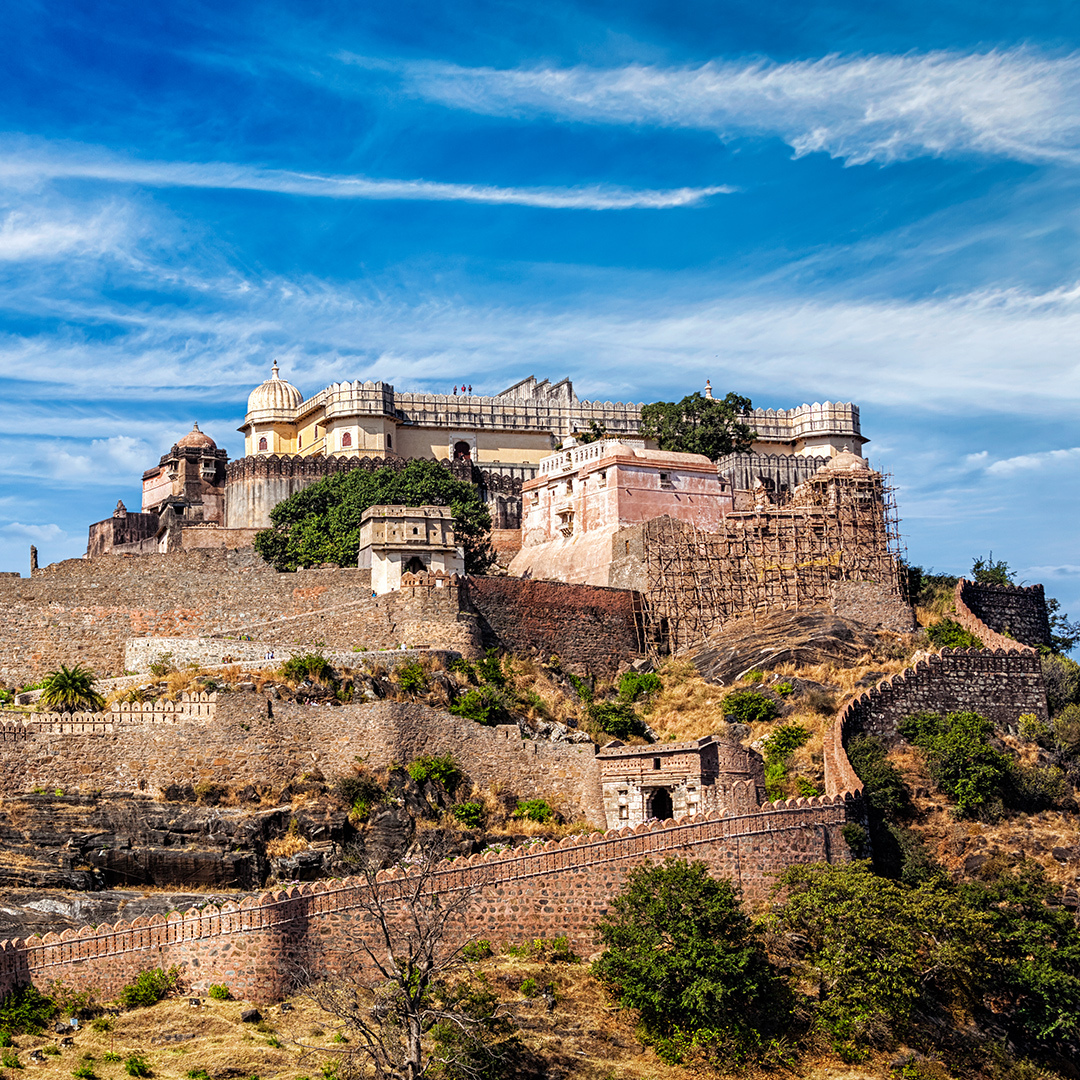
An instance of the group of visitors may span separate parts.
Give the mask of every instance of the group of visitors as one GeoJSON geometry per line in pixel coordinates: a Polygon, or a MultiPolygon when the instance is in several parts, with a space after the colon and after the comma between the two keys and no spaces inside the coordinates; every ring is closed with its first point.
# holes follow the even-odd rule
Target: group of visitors
{"type": "Polygon", "coordinates": [[[453,393],[456,397],[459,393],[459,388],[462,395],[468,394],[471,395],[473,389],[471,384],[466,385],[461,383],[460,389],[456,384],[453,390],[453,393]]]}

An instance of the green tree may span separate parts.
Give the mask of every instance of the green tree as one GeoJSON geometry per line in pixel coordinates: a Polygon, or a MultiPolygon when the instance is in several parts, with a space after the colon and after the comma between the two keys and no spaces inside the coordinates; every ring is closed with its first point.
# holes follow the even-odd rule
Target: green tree
{"type": "Polygon", "coordinates": [[[994,812],[995,804],[1000,804],[1002,790],[1011,773],[1012,760],[991,744],[994,724],[978,714],[968,710],[946,714],[922,713],[907,717],[899,726],[900,734],[924,751],[930,775],[940,789],[956,803],[956,816],[971,817],[994,812]]]}
{"type": "Polygon", "coordinates": [[[597,929],[605,951],[592,968],[621,1004],[639,1011],[642,1034],[667,1061],[678,1061],[691,1046],[717,1047],[736,1057],[753,1049],[772,1029],[785,1023],[790,1010],[785,988],[770,967],[752,923],[742,910],[733,884],[710,878],[703,863],[669,859],[662,865],[645,864],[631,871],[626,885],[597,929]]]}
{"type": "Polygon", "coordinates": [[[972,570],[972,577],[978,584],[1003,585],[1015,585],[1014,575],[1005,561],[995,561],[991,551],[986,559],[977,556],[973,561],[972,570]]]}
{"type": "Polygon", "coordinates": [[[887,1043],[911,1029],[918,1015],[933,1015],[941,1008],[967,1012],[974,1004],[972,990],[983,967],[991,918],[967,906],[948,882],[937,878],[911,888],[872,873],[867,863],[789,867],[776,886],[787,890],[787,899],[772,918],[777,927],[797,937],[803,979],[819,985],[815,1024],[829,1034],[840,1051],[887,1043]]]}
{"type": "Polygon", "coordinates": [[[657,440],[661,450],[702,454],[714,461],[727,454],[749,451],[756,434],[743,418],[752,407],[750,399],[730,392],[722,399],[707,399],[698,391],[677,402],[655,402],[642,407],[642,436],[657,440]]]}
{"type": "Polygon", "coordinates": [[[985,992],[993,996],[997,1011],[1005,1014],[1015,1033],[1042,1042],[1075,1041],[1080,1035],[1080,928],[1071,914],[1059,906],[1050,906],[1059,898],[1059,889],[1049,884],[1040,869],[1004,873],[991,883],[969,883],[960,888],[967,905],[989,919],[992,934],[989,961],[984,972],[985,992]]]}
{"type": "Polygon", "coordinates": [[[104,698],[94,689],[96,678],[94,672],[83,668],[76,664],[70,668],[61,664],[59,669],[49,672],[42,683],[43,692],[39,699],[39,705],[45,709],[67,712],[77,711],[94,712],[103,710],[105,706],[104,698]]]}
{"type": "Polygon", "coordinates": [[[256,534],[254,547],[278,571],[289,571],[330,561],[345,566],[356,565],[360,535],[360,520],[365,510],[374,505],[443,506],[452,507],[456,540],[464,547],[467,573],[483,572],[494,560],[489,545],[491,518],[474,485],[458,480],[437,461],[412,461],[400,469],[355,470],[330,475],[289,497],[271,510],[272,527],[256,534]]]}

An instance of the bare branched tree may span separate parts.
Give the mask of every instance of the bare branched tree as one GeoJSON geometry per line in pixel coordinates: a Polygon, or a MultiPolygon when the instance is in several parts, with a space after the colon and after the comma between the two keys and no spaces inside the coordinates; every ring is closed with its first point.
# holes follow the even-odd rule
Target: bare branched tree
{"type": "Polygon", "coordinates": [[[348,1041],[332,1048],[339,1056],[338,1074],[344,1078],[366,1076],[381,1080],[421,1080],[426,1077],[469,1080],[512,1074],[502,1069],[521,1049],[511,1022],[484,981],[471,976],[466,951],[472,939],[465,932],[465,911],[478,895],[477,887],[439,893],[436,873],[447,852],[443,843],[429,845],[406,875],[380,881],[372,864],[361,868],[367,886],[359,899],[360,920],[350,935],[355,961],[338,975],[303,971],[304,993],[335,1020],[348,1041]]]}

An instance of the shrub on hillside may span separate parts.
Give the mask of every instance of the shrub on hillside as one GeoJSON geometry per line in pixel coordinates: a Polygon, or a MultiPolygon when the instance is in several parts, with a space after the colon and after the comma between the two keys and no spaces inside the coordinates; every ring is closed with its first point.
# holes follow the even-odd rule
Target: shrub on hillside
{"type": "Polygon", "coordinates": [[[1055,716],[1069,705],[1080,702],[1080,664],[1068,657],[1057,655],[1042,656],[1041,663],[1043,677],[1046,688],[1048,706],[1051,716],[1055,716]]]}
{"type": "Polygon", "coordinates": [[[772,1031],[784,1024],[790,1014],[790,993],[771,967],[752,923],[742,910],[733,884],[710,877],[703,863],[670,859],[662,865],[645,864],[631,870],[622,893],[613,899],[597,930],[605,952],[593,965],[593,972],[623,1007],[637,1009],[643,1036],[666,1062],[679,1062],[697,1046],[737,1062],[767,1041],[772,1031]]]}
{"type": "Polygon", "coordinates": [[[926,627],[926,632],[932,644],[939,649],[944,648],[958,649],[963,648],[983,648],[983,641],[966,630],[957,621],[945,618],[926,627]]]}
{"type": "Polygon", "coordinates": [[[647,672],[643,673],[631,670],[624,673],[620,678],[618,688],[620,698],[625,701],[632,702],[657,692],[662,688],[662,682],[660,676],[653,672],[647,672]]]}
{"type": "Polygon", "coordinates": [[[468,801],[452,806],[451,811],[456,820],[468,828],[477,828],[482,826],[486,817],[486,810],[484,804],[478,801],[468,801]]]}
{"type": "Polygon", "coordinates": [[[314,682],[329,683],[333,680],[333,670],[328,660],[320,652],[310,652],[297,656],[291,657],[280,666],[279,673],[282,678],[291,683],[300,683],[306,680],[310,680],[314,682]]]}
{"type": "Polygon", "coordinates": [[[447,707],[450,713],[484,725],[495,725],[502,710],[498,697],[490,686],[484,685],[477,689],[471,689],[460,695],[447,707]]]}
{"type": "Polygon", "coordinates": [[[46,1028],[58,1011],[58,1007],[52,997],[42,994],[31,984],[27,983],[14,989],[0,1001],[0,1029],[9,1034],[37,1034],[46,1028]]]}
{"type": "Polygon", "coordinates": [[[422,755],[407,765],[406,770],[411,778],[419,785],[433,780],[439,783],[452,794],[463,780],[463,775],[452,754],[444,755],[422,755]]]}
{"type": "Polygon", "coordinates": [[[148,1007],[178,991],[180,983],[180,970],[176,965],[168,969],[156,968],[142,971],[136,977],[134,982],[123,987],[118,997],[120,1004],[126,1008],[148,1007]]]}
{"type": "Polygon", "coordinates": [[[411,660],[397,666],[394,672],[394,677],[400,690],[406,693],[422,693],[426,691],[428,684],[427,674],[420,662],[416,660],[411,660]]]}
{"type": "Polygon", "coordinates": [[[644,726],[631,704],[625,701],[595,702],[588,706],[588,716],[602,731],[616,739],[624,740],[632,736],[641,736],[644,732],[644,726]]]}
{"type": "Polygon", "coordinates": [[[785,797],[784,787],[791,758],[794,753],[808,741],[810,734],[807,729],[797,724],[788,724],[778,728],[763,742],[766,787],[769,798],[775,800],[785,797]]]}
{"type": "Polygon", "coordinates": [[[70,668],[61,663],[60,668],[49,673],[42,682],[42,693],[37,703],[41,709],[68,712],[78,711],[95,712],[103,710],[105,706],[104,698],[94,689],[96,678],[94,672],[76,665],[70,668]]]}
{"type": "Polygon", "coordinates": [[[735,690],[726,696],[721,703],[721,709],[728,722],[748,724],[774,720],[781,710],[774,699],[761,691],[752,689],[735,690]]]}
{"type": "Polygon", "coordinates": [[[516,819],[527,820],[543,824],[550,822],[555,816],[555,812],[545,800],[539,799],[519,800],[513,815],[516,819]]]}
{"type": "Polygon", "coordinates": [[[910,716],[899,724],[899,734],[924,751],[930,776],[940,789],[956,804],[955,811],[957,817],[994,816],[1002,801],[1001,792],[1011,769],[1011,760],[989,742],[993,732],[992,722],[972,711],[961,711],[944,715],[923,712],[910,716]]]}

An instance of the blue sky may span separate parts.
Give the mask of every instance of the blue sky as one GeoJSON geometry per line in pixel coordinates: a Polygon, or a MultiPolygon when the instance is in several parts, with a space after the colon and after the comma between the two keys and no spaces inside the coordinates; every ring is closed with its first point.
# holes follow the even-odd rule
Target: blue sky
{"type": "Polygon", "coordinates": [[[246,396],[274,359],[307,395],[338,379],[383,378],[400,387],[446,391],[457,381],[493,393],[525,376],[572,378],[581,397],[643,401],[680,398],[706,381],[774,408],[827,399],[859,403],[871,461],[894,475],[911,560],[958,573],[989,549],[1080,617],[1080,553],[1077,549],[1080,379],[1080,8],[1063,2],[926,4],[661,2],[536,3],[478,2],[24,2],[7,6],[0,44],[0,391],[0,568],[25,571],[30,542],[47,562],[82,553],[88,523],[139,501],[139,476],[196,420],[235,456],[246,396]]]}

